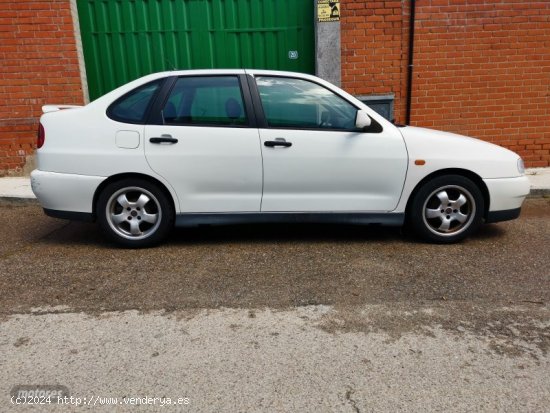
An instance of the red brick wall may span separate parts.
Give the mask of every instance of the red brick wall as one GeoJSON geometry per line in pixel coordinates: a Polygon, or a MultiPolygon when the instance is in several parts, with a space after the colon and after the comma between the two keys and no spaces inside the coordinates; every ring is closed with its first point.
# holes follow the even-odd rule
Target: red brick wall
{"type": "Polygon", "coordinates": [[[435,0],[418,3],[414,61],[415,73],[413,87],[412,123],[471,135],[509,148],[519,153],[529,166],[550,166],[550,1],[471,1],[465,2],[435,0]]]}
{"type": "Polygon", "coordinates": [[[82,104],[83,97],[69,0],[56,0],[42,1],[20,0],[11,1],[0,0],[0,176],[21,173],[25,164],[27,156],[34,152],[37,127],[42,105],[48,103],[82,104]]]}
{"type": "Polygon", "coordinates": [[[341,0],[341,33],[342,87],[354,95],[385,94],[395,93],[394,110],[394,115],[397,121],[405,122],[406,79],[409,9],[409,0],[391,1],[341,0]]]}
{"type": "MultiPolygon", "coordinates": [[[[411,124],[474,136],[509,148],[519,153],[530,167],[550,165],[550,1],[490,0],[417,0],[411,124]]],[[[356,94],[396,93],[396,119],[404,122],[409,1],[358,1],[344,0],[341,9],[343,86],[356,94]],[[401,42],[395,38],[402,32],[401,42]]]]}

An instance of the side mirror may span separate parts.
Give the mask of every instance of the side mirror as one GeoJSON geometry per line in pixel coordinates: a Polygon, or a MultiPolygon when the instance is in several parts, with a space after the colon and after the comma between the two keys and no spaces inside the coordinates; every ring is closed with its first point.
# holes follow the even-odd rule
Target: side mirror
{"type": "Polygon", "coordinates": [[[371,119],[368,115],[366,111],[362,110],[358,110],[356,114],[356,116],[355,127],[360,130],[364,130],[370,126],[371,124],[371,119]]]}

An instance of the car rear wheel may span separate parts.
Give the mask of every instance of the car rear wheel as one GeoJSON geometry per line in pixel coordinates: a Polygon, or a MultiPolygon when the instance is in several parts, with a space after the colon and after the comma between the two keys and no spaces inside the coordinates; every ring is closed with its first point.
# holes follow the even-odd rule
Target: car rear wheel
{"type": "Polygon", "coordinates": [[[484,200],[481,192],[477,185],[468,178],[458,175],[447,175],[434,178],[423,185],[413,198],[409,213],[409,221],[417,235],[428,241],[440,243],[450,243],[459,241],[467,237],[478,229],[481,224],[484,210],[484,200]]]}
{"type": "Polygon", "coordinates": [[[149,181],[138,179],[126,179],[111,183],[102,191],[98,199],[97,207],[98,221],[104,233],[111,239],[122,246],[134,248],[148,247],[159,243],[164,239],[173,226],[174,220],[174,212],[172,206],[164,192],[149,181]]]}

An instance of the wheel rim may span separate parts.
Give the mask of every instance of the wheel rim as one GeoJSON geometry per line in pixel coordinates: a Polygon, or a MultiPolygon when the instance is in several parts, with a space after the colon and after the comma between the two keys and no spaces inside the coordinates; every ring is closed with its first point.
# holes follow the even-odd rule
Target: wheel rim
{"type": "Polygon", "coordinates": [[[106,206],[106,212],[107,222],[114,232],[125,239],[134,240],[138,240],[146,238],[152,235],[158,228],[161,222],[162,212],[159,201],[152,193],[142,188],[136,187],[126,187],[115,192],[109,199],[106,206]]]}
{"type": "Polygon", "coordinates": [[[476,212],[476,204],[474,199],[470,192],[461,186],[450,185],[441,187],[433,191],[427,198],[423,206],[423,221],[427,228],[433,233],[439,236],[454,236],[466,230],[471,224],[474,219],[476,212]]]}

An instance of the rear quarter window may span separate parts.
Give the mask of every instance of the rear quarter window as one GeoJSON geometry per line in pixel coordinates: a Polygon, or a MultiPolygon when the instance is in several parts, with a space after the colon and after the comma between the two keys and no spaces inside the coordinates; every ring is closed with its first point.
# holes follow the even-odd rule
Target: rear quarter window
{"type": "Polygon", "coordinates": [[[158,90],[164,79],[159,79],[141,86],[129,92],[121,97],[111,104],[107,110],[108,117],[112,119],[120,122],[138,124],[145,124],[146,122],[148,111],[158,90]]]}

